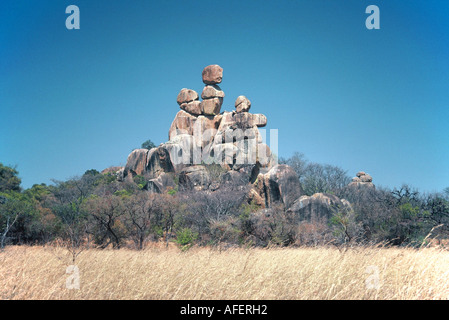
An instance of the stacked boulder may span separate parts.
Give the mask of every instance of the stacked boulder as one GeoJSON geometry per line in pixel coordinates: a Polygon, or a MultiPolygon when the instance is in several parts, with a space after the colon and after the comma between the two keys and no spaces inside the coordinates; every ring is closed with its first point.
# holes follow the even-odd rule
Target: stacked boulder
{"type": "Polygon", "coordinates": [[[193,115],[201,115],[201,102],[199,101],[199,97],[197,92],[193,90],[184,88],[185,89],[182,89],[178,95],[177,99],[177,103],[179,104],[181,109],[193,115]]]}
{"type": "Polygon", "coordinates": [[[375,188],[375,187],[372,181],[373,181],[373,178],[368,174],[362,171],[361,171],[356,174],[356,177],[352,178],[352,180],[349,184],[348,186],[353,187],[371,187],[375,188]]]}
{"type": "MultiPolygon", "coordinates": [[[[180,143],[184,146],[191,145],[190,150],[201,150],[201,159],[197,159],[198,151],[185,155],[186,159],[197,165],[204,161],[206,162],[210,159],[220,160],[224,168],[230,170],[235,166],[236,171],[240,169],[239,165],[259,163],[263,167],[269,167],[272,158],[270,149],[263,142],[263,138],[258,129],[267,125],[267,118],[261,114],[254,114],[248,113],[252,103],[244,96],[239,96],[235,102],[236,111],[220,113],[225,95],[223,91],[218,85],[223,81],[223,69],[216,64],[205,67],[202,73],[202,79],[205,86],[201,95],[202,101],[199,101],[199,96],[194,90],[183,88],[178,95],[177,102],[181,109],[173,121],[169,131],[169,145],[180,143]]],[[[182,148],[186,150],[190,148],[182,148]]]]}
{"type": "Polygon", "coordinates": [[[166,192],[168,188],[178,188],[183,191],[197,191],[218,192],[227,185],[237,186],[237,190],[246,190],[248,200],[268,209],[277,203],[282,203],[284,207],[304,217],[311,216],[321,205],[321,215],[330,215],[324,211],[336,204],[345,205],[344,201],[330,195],[303,197],[303,193],[298,177],[293,169],[287,165],[277,163],[258,128],[267,126],[266,115],[250,113],[251,101],[243,95],[237,97],[234,104],[235,110],[220,112],[225,95],[219,85],[223,78],[223,69],[217,65],[210,65],[203,69],[202,79],[205,86],[200,97],[197,92],[191,89],[183,88],[177,96],[177,102],[180,108],[173,121],[169,130],[169,141],[149,150],[145,149],[135,149],[128,157],[126,166],[119,171],[122,180],[132,180],[137,175],[145,177],[147,182],[145,187],[149,192],[158,193],[166,192]],[[219,173],[217,182],[217,165],[219,173]]]}
{"type": "Polygon", "coordinates": [[[203,81],[206,85],[203,90],[201,96],[203,100],[201,103],[201,108],[202,114],[210,116],[214,116],[220,114],[221,108],[225,94],[218,85],[222,80],[223,74],[223,70],[220,66],[216,65],[212,65],[205,67],[202,73],[202,77],[203,81]]]}

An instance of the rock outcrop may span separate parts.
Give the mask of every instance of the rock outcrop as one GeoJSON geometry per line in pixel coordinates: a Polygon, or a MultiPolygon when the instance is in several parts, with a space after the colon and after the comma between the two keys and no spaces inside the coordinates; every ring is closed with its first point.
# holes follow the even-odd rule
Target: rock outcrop
{"type": "Polygon", "coordinates": [[[163,193],[170,189],[174,189],[176,188],[176,184],[175,182],[173,173],[167,173],[163,172],[156,178],[150,179],[145,186],[145,189],[152,193],[163,193]]]}
{"type": "Polygon", "coordinates": [[[248,112],[251,106],[251,103],[249,99],[248,99],[244,96],[240,96],[236,99],[235,104],[236,112],[239,113],[244,112],[248,112]]]}
{"type": "MultiPolygon", "coordinates": [[[[180,91],[177,98],[177,102],[181,109],[175,117],[169,131],[169,140],[168,144],[173,145],[178,136],[182,136],[182,140],[188,139],[192,155],[190,164],[195,165],[201,164],[202,161],[219,163],[225,168],[231,170],[235,164],[256,163],[263,167],[269,167],[272,160],[271,152],[268,146],[263,143],[263,138],[258,128],[266,126],[267,118],[261,114],[249,114],[251,103],[245,96],[239,96],[235,103],[236,111],[228,112],[220,112],[224,100],[225,94],[218,84],[222,81],[223,69],[217,65],[210,65],[203,70],[203,82],[206,84],[201,95],[202,101],[199,101],[198,95],[195,90],[185,88],[180,91]]],[[[180,156],[175,153],[170,152],[173,162],[178,162],[175,158],[180,156]]],[[[176,164],[174,168],[185,168],[176,164]]],[[[181,145],[185,146],[188,144],[182,141],[181,145]]]]}
{"type": "Polygon", "coordinates": [[[368,174],[362,171],[361,171],[356,174],[356,177],[352,178],[352,180],[349,184],[348,186],[351,187],[370,187],[375,188],[375,186],[372,181],[373,181],[373,178],[368,174]]]}
{"type": "Polygon", "coordinates": [[[179,186],[180,190],[188,191],[193,190],[207,190],[211,182],[210,176],[205,166],[201,165],[197,165],[195,166],[191,166],[184,169],[180,172],[179,177],[179,186]]]}
{"type": "Polygon", "coordinates": [[[290,166],[283,164],[279,165],[276,165],[266,172],[258,174],[257,180],[254,184],[254,188],[258,194],[262,196],[265,200],[265,207],[271,207],[273,203],[280,202],[284,204],[285,209],[289,208],[303,193],[298,177],[294,170],[290,166]]]}
{"type": "Polygon", "coordinates": [[[333,215],[342,210],[352,210],[350,203],[346,199],[341,199],[334,195],[322,193],[317,193],[311,196],[303,196],[299,197],[287,211],[295,214],[298,220],[303,221],[314,221],[331,218],[333,215]]]}
{"type": "MultiPolygon", "coordinates": [[[[181,191],[194,192],[198,191],[219,192],[221,187],[225,188],[229,184],[236,190],[247,192],[247,200],[262,207],[269,208],[280,203],[287,209],[303,219],[311,219],[315,217],[330,217],[335,208],[350,208],[348,201],[328,194],[316,194],[310,197],[304,196],[298,177],[292,168],[284,164],[277,164],[259,129],[267,125],[266,115],[250,113],[251,101],[242,95],[235,100],[234,111],[220,111],[226,95],[219,85],[223,80],[223,69],[217,65],[211,65],[203,69],[202,78],[205,85],[200,96],[195,90],[182,88],[177,97],[177,103],[180,108],[169,129],[169,141],[153,149],[135,149],[128,157],[126,166],[116,173],[124,180],[139,175],[146,177],[147,181],[144,189],[154,193],[162,193],[177,188],[181,191]]],[[[372,179],[369,175],[359,173],[355,183],[372,184],[372,179]]]]}
{"type": "Polygon", "coordinates": [[[150,150],[146,149],[134,149],[128,157],[127,163],[124,169],[123,174],[123,178],[132,177],[139,175],[152,179],[156,178],[164,172],[175,172],[174,168],[170,159],[170,155],[167,149],[162,145],[161,146],[154,148],[150,150]]]}

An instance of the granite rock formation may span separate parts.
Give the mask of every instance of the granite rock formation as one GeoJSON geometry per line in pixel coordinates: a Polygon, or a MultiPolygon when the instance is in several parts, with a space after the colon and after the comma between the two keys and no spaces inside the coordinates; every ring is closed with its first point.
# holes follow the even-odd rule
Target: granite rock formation
{"type": "MultiPolygon", "coordinates": [[[[304,218],[310,218],[314,216],[329,216],[335,206],[348,207],[347,201],[331,195],[317,194],[310,197],[304,196],[298,177],[292,168],[284,164],[277,164],[259,129],[267,125],[266,115],[250,113],[251,103],[249,99],[242,95],[235,100],[234,111],[220,111],[226,95],[219,85],[223,79],[223,69],[217,65],[210,65],[203,69],[202,78],[205,85],[200,97],[195,90],[184,88],[178,93],[177,102],[180,108],[170,127],[168,135],[169,141],[150,150],[144,149],[133,150],[129,156],[125,167],[116,173],[124,180],[130,180],[137,175],[147,178],[146,190],[155,193],[162,193],[171,188],[189,192],[205,191],[210,192],[220,192],[220,187],[228,184],[245,187],[237,190],[246,190],[248,200],[264,208],[269,208],[278,203],[283,204],[284,208],[304,218]],[[218,181],[210,169],[212,164],[221,169],[218,181]]],[[[368,177],[360,175],[360,183],[370,183],[368,177]]]]}
{"type": "Polygon", "coordinates": [[[349,184],[348,186],[351,187],[370,187],[375,188],[375,186],[372,181],[373,181],[373,178],[368,174],[362,171],[361,171],[356,174],[356,177],[352,178],[352,180],[349,184]]]}

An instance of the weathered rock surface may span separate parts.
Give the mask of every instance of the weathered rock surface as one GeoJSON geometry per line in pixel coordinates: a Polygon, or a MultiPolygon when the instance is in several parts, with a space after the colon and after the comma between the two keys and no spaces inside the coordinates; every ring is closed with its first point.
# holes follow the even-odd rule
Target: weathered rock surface
{"type": "Polygon", "coordinates": [[[212,98],[208,99],[204,99],[201,103],[201,110],[204,115],[213,115],[211,116],[217,115],[220,113],[221,107],[223,103],[223,98],[212,98]]]}
{"type": "Polygon", "coordinates": [[[173,173],[168,173],[162,172],[157,178],[151,179],[146,183],[145,189],[149,191],[151,193],[162,193],[166,192],[170,188],[174,189],[176,186],[176,182],[175,184],[173,173]]]}
{"type": "Polygon", "coordinates": [[[182,134],[187,134],[192,135],[195,122],[198,118],[183,110],[180,110],[175,117],[175,118],[172,123],[169,132],[169,140],[171,140],[176,136],[182,134]]]}
{"type": "Polygon", "coordinates": [[[351,206],[349,202],[345,199],[341,199],[334,195],[322,193],[317,193],[311,196],[302,196],[294,202],[292,206],[288,210],[288,212],[293,212],[297,217],[301,221],[313,221],[330,218],[339,211],[344,210],[351,210],[351,206]]]}
{"type": "Polygon", "coordinates": [[[257,164],[243,164],[245,165],[233,166],[233,169],[227,172],[223,176],[223,182],[227,183],[231,183],[238,186],[243,185],[253,184],[257,179],[259,175],[260,170],[260,166],[257,164]]]}
{"type": "Polygon", "coordinates": [[[208,188],[211,182],[209,173],[205,167],[201,165],[194,165],[196,166],[191,166],[184,169],[180,172],[179,177],[179,186],[180,190],[188,191],[195,190],[204,190],[208,188]]]}
{"type": "Polygon", "coordinates": [[[276,165],[269,170],[268,172],[259,174],[256,182],[255,183],[255,187],[259,194],[265,198],[266,207],[270,207],[274,202],[282,202],[287,210],[303,193],[298,177],[293,169],[287,165],[283,164],[280,165],[276,165]]]}
{"type": "Polygon", "coordinates": [[[180,105],[181,109],[193,115],[197,116],[202,114],[201,103],[201,102],[197,100],[187,103],[183,103],[180,105]]]}
{"type": "Polygon", "coordinates": [[[247,112],[250,110],[251,104],[250,100],[248,99],[244,96],[240,96],[236,99],[235,104],[236,112],[239,113],[243,112],[247,112]]]}
{"type": "Polygon", "coordinates": [[[203,100],[204,99],[215,98],[215,97],[220,98],[224,98],[225,96],[224,92],[221,89],[218,85],[206,85],[202,92],[201,96],[203,100]]]}
{"type": "Polygon", "coordinates": [[[187,166],[191,165],[193,163],[193,153],[195,142],[193,136],[188,134],[181,134],[176,136],[171,140],[162,145],[168,150],[170,156],[170,160],[173,166],[176,173],[178,173],[187,166]]]}
{"type": "Polygon", "coordinates": [[[218,65],[209,65],[203,69],[202,76],[203,82],[206,84],[217,84],[221,83],[223,76],[223,69],[218,65]]]}
{"type": "Polygon", "coordinates": [[[170,155],[168,151],[164,146],[159,146],[161,147],[154,148],[149,151],[147,155],[147,166],[145,172],[146,176],[153,178],[157,178],[161,173],[175,172],[174,168],[170,159],[170,155]]]}
{"type": "Polygon", "coordinates": [[[372,183],[373,179],[370,175],[362,171],[361,171],[356,174],[356,177],[352,178],[352,182],[347,186],[352,187],[371,187],[375,188],[374,184],[372,183]]]}
{"type": "Polygon", "coordinates": [[[184,103],[188,103],[199,99],[198,93],[196,91],[189,89],[183,88],[179,93],[177,97],[177,102],[180,106],[181,105],[184,103]]]}
{"type": "Polygon", "coordinates": [[[129,155],[127,161],[127,163],[124,169],[124,177],[126,177],[130,175],[132,177],[136,175],[142,175],[145,173],[147,164],[147,158],[149,151],[148,149],[134,149],[129,155]]]}
{"type": "Polygon", "coordinates": [[[109,167],[101,171],[101,174],[118,174],[116,173],[123,169],[124,169],[124,167],[118,166],[112,166],[110,167],[109,167]]]}

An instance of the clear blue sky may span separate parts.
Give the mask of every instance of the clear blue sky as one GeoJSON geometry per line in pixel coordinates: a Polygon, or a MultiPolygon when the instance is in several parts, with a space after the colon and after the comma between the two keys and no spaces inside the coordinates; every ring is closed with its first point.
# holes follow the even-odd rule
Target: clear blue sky
{"type": "Polygon", "coordinates": [[[233,110],[235,98],[243,93],[252,101],[251,112],[266,114],[269,129],[279,129],[279,155],[288,158],[295,150],[304,153],[309,160],[341,166],[352,176],[360,169],[370,173],[378,186],[395,187],[407,183],[424,191],[439,191],[449,186],[449,2],[433,0],[426,1],[338,0],[203,1],[197,0],[124,1],[76,0],[28,1],[2,0],[0,11],[0,163],[17,166],[25,189],[36,183],[50,183],[51,179],[63,180],[83,173],[90,168],[101,170],[112,165],[124,165],[130,151],[149,138],[157,144],[167,141],[169,127],[179,108],[175,100],[180,89],[186,87],[202,92],[201,70],[209,64],[218,64],[224,68],[222,87],[226,95],[222,110],[233,110]],[[65,7],[76,4],[81,11],[81,30],[65,29],[65,7]],[[371,3],[380,7],[381,30],[365,29],[366,7],[371,3]]]}

